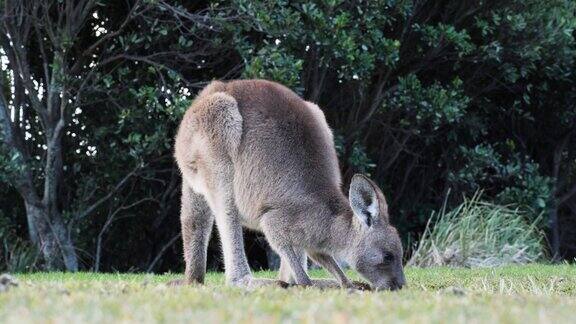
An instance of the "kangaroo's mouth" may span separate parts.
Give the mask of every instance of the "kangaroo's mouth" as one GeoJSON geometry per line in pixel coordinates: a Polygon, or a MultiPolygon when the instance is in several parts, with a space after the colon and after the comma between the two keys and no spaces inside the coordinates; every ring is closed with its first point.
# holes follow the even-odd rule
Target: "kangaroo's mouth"
{"type": "Polygon", "coordinates": [[[402,289],[405,285],[405,281],[396,279],[391,279],[389,280],[382,281],[380,282],[372,285],[372,290],[377,291],[382,291],[386,290],[395,291],[402,289]]]}

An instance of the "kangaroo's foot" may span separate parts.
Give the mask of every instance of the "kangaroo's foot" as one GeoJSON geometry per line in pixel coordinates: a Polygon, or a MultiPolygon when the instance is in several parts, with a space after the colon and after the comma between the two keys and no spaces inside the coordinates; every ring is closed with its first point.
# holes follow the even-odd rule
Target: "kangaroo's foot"
{"type": "Polygon", "coordinates": [[[229,281],[229,285],[249,290],[253,290],[262,287],[272,287],[287,288],[293,285],[281,280],[273,279],[255,278],[251,276],[247,276],[240,279],[236,280],[229,281]]]}
{"type": "MultiPolygon", "coordinates": [[[[293,286],[293,285],[281,280],[273,279],[254,278],[249,276],[243,278],[229,282],[230,285],[236,287],[243,288],[248,290],[252,290],[258,288],[267,286],[271,287],[275,287],[286,288],[293,286]]],[[[168,282],[167,283],[168,286],[174,286],[197,285],[203,284],[196,281],[190,281],[190,282],[185,279],[176,279],[168,282]]]]}
{"type": "Polygon", "coordinates": [[[310,283],[309,285],[301,284],[290,284],[291,287],[312,288],[317,288],[322,290],[327,289],[331,289],[350,288],[348,287],[342,287],[342,286],[338,281],[331,279],[310,279],[310,283]]]}

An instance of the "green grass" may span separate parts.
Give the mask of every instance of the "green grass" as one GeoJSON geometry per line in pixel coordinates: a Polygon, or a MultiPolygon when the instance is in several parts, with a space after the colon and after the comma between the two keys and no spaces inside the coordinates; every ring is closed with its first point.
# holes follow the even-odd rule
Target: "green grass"
{"type": "MultiPolygon", "coordinates": [[[[240,322],[244,323],[305,322],[399,322],[420,323],[473,322],[546,323],[563,323],[576,320],[576,266],[529,265],[486,269],[427,268],[406,268],[409,287],[399,292],[361,292],[351,293],[345,290],[322,291],[315,289],[293,288],[284,290],[280,288],[266,288],[251,292],[224,286],[222,273],[209,273],[206,285],[193,287],[170,287],[164,284],[180,275],[61,273],[41,273],[16,275],[20,285],[0,295],[0,323],[143,323],[240,322]]],[[[257,276],[270,277],[275,273],[261,272],[257,276]]],[[[313,272],[313,276],[326,276],[324,272],[313,272]]]]}

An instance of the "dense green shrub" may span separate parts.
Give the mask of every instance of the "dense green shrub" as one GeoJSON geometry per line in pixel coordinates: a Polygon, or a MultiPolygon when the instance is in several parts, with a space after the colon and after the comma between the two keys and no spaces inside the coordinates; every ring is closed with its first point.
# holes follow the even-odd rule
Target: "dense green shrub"
{"type": "MultiPolygon", "coordinates": [[[[576,186],[575,165],[576,138],[575,75],[576,43],[574,39],[576,3],[567,0],[541,1],[536,0],[478,1],[322,1],[236,1],[224,1],[239,18],[230,28],[246,67],[243,76],[257,76],[284,82],[301,93],[308,99],[319,103],[339,136],[337,142],[346,178],[355,172],[369,172],[385,189],[398,223],[405,233],[417,237],[426,223],[430,210],[442,204],[449,189],[454,193],[448,204],[456,206],[461,197],[482,189],[486,199],[500,203],[517,205],[533,220],[542,214],[541,228],[546,228],[557,241],[560,237],[556,211],[566,218],[574,210],[562,196],[576,186]]],[[[559,253],[559,244],[551,244],[555,254],[559,253]]]]}
{"type": "MultiPolygon", "coordinates": [[[[60,85],[66,88],[71,101],[62,103],[68,113],[62,137],[61,177],[51,203],[69,231],[83,269],[165,271],[181,267],[181,252],[178,237],[178,202],[180,175],[172,160],[172,140],[180,117],[195,94],[212,79],[265,78],[282,82],[307,99],[319,104],[333,129],[345,186],[354,172],[368,173],[384,188],[393,220],[408,243],[422,235],[432,211],[446,203],[448,209],[458,206],[464,197],[483,189],[485,200],[516,209],[547,232],[553,256],[576,257],[576,128],[576,41],[576,2],[571,0],[377,1],[321,0],[316,1],[252,0],[172,1],[154,0],[137,2],[97,1],[72,39],[41,34],[49,24],[30,29],[30,37],[24,39],[28,53],[22,57],[37,84],[54,84],[52,98],[58,102],[60,85]],[[66,73],[80,61],[84,62],[73,76],[66,73]],[[54,62],[54,53],[63,55],[62,61],[54,62]],[[63,78],[48,78],[53,70],[63,78]],[[41,44],[48,55],[40,55],[41,44]]],[[[5,58],[0,70],[0,88],[7,107],[21,111],[25,122],[12,122],[12,129],[26,139],[20,156],[6,145],[6,127],[0,125],[0,206],[19,239],[28,241],[24,203],[13,203],[17,197],[30,192],[14,189],[25,179],[41,199],[45,182],[47,132],[31,107],[35,100],[21,83],[14,83],[5,58]]],[[[22,25],[31,15],[17,19],[0,11],[3,21],[22,25]]],[[[55,14],[81,12],[56,10],[62,3],[83,3],[49,0],[55,14]]],[[[12,4],[32,7],[35,2],[10,0],[12,4]]],[[[0,52],[5,53],[11,42],[2,43],[0,52]]],[[[217,265],[218,253],[209,253],[217,265]]],[[[46,94],[38,106],[46,106],[46,94]]],[[[37,19],[54,19],[49,14],[37,19]]]]}

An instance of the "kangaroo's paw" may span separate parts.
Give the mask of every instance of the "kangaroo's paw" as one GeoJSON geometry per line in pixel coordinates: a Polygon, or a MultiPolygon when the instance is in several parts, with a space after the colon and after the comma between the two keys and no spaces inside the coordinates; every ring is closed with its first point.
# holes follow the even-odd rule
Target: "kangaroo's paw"
{"type": "Polygon", "coordinates": [[[372,290],[370,285],[364,282],[358,281],[352,281],[352,287],[350,287],[350,288],[362,291],[370,291],[372,290]]]}
{"type": "Polygon", "coordinates": [[[312,287],[323,289],[351,289],[355,290],[366,291],[371,290],[369,285],[365,283],[358,281],[350,281],[347,283],[343,284],[335,280],[331,279],[312,279],[312,287]]]}

